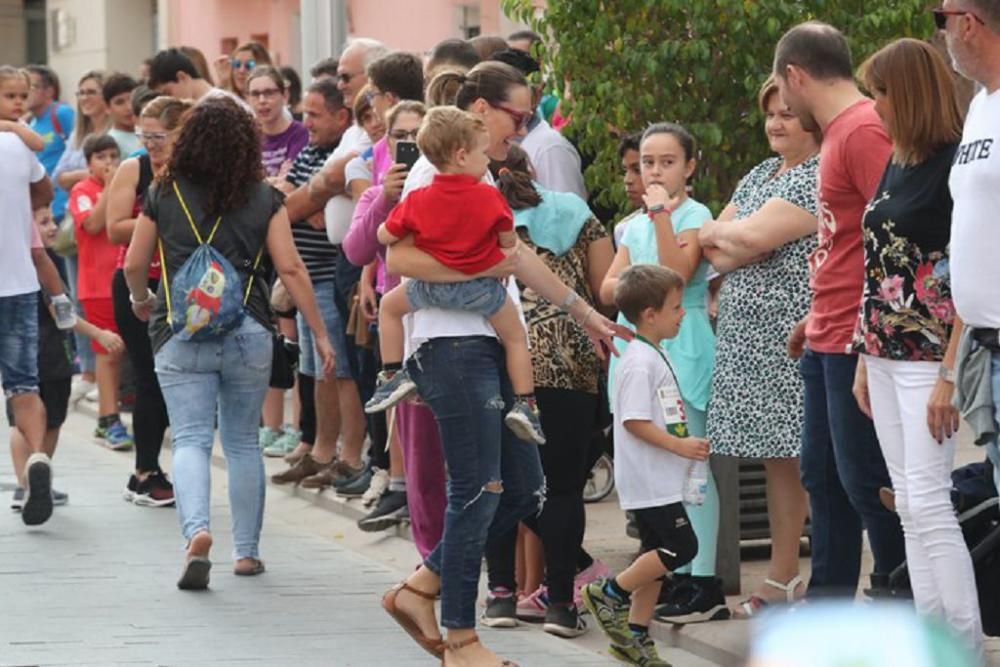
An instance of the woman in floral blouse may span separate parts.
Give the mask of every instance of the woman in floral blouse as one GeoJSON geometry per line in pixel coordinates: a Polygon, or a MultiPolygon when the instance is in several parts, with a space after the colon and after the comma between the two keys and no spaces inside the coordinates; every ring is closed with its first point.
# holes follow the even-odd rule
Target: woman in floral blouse
{"type": "Polygon", "coordinates": [[[952,161],[961,136],[962,119],[951,74],[943,59],[925,42],[902,38],[878,52],[862,66],[862,77],[875,98],[875,106],[893,142],[894,152],[874,198],[868,205],[863,222],[866,279],[857,333],[857,349],[861,353],[854,390],[862,410],[872,416],[894,488],[896,508],[903,526],[908,569],[916,607],[920,613],[941,615],[963,636],[973,650],[982,651],[980,616],[972,562],[950,501],[951,480],[958,416],[951,404],[953,363],[961,326],[950,298],[948,259],[952,205],[948,182],[952,161]]]}

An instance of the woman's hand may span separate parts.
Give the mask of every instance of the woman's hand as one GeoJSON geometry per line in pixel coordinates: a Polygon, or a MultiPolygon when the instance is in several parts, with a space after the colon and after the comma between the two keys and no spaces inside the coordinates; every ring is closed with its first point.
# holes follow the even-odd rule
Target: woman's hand
{"type": "Polygon", "coordinates": [[[725,223],[718,220],[707,220],[699,230],[698,240],[700,244],[703,248],[713,248],[717,247],[717,243],[716,239],[719,231],[719,226],[725,223]]]}
{"type": "Polygon", "coordinates": [[[612,321],[591,307],[587,306],[588,309],[582,319],[576,319],[594,346],[598,356],[603,361],[611,355],[618,356],[618,352],[613,339],[617,337],[630,342],[634,337],[633,331],[612,321]]]}
{"type": "Polygon", "coordinates": [[[333,372],[336,366],[336,359],[334,350],[328,336],[324,332],[324,335],[315,339],[316,350],[321,360],[323,373],[324,377],[329,377],[333,372]]]}
{"type": "Polygon", "coordinates": [[[953,384],[940,377],[936,382],[928,402],[927,423],[933,438],[940,444],[957,433],[960,423],[958,410],[952,405],[952,399],[955,388],[953,384]]]}
{"type": "Polygon", "coordinates": [[[787,350],[789,357],[796,360],[801,358],[804,352],[806,340],[806,326],[809,318],[804,318],[795,326],[788,339],[787,346],[787,350]]]}
{"type": "Polygon", "coordinates": [[[383,193],[387,201],[395,203],[400,199],[408,172],[406,164],[396,163],[391,166],[382,181],[383,193]]]}
{"type": "Polygon", "coordinates": [[[231,78],[231,58],[227,55],[219,55],[213,63],[216,74],[217,82],[220,87],[225,87],[229,85],[231,78]]]}
{"type": "Polygon", "coordinates": [[[859,356],[857,364],[855,377],[853,387],[853,394],[861,411],[870,419],[872,418],[866,365],[863,357],[859,356]]]}
{"type": "Polygon", "coordinates": [[[680,196],[671,196],[667,190],[661,184],[652,184],[647,188],[643,198],[644,203],[648,209],[661,206],[665,207],[670,212],[676,209],[680,202],[680,196]]]}
{"type": "Polygon", "coordinates": [[[375,285],[363,279],[359,283],[359,291],[358,296],[363,315],[368,322],[375,322],[378,318],[378,303],[375,285]]]}
{"type": "Polygon", "coordinates": [[[137,303],[133,302],[132,305],[132,309],[137,319],[144,322],[148,322],[152,310],[153,304],[155,300],[149,297],[146,301],[137,303]]]}

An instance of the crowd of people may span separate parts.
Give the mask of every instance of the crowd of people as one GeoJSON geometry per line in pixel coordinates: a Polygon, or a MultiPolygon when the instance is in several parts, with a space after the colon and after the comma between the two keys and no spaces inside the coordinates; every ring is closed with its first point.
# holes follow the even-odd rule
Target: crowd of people
{"type": "Polygon", "coordinates": [[[17,485],[12,504],[29,526],[43,523],[69,496],[53,487],[51,460],[70,404],[96,401],[95,439],[111,449],[135,449],[123,496],[138,507],[176,506],[187,551],[178,588],[207,589],[211,571],[210,463],[217,430],[227,465],[236,575],[264,573],[260,545],[266,483],[262,456],[283,458],[289,466],[269,480],[358,498],[370,511],[357,525],[370,532],[409,522],[422,565],[381,599],[385,611],[427,652],[447,665],[511,665],[480,643],[474,629],[540,621],[547,632],[570,639],[586,632],[585,611],[610,639],[612,655],[633,665],[664,665],[648,632],[653,617],[678,623],[753,617],[769,606],[857,592],[865,529],[874,559],[871,588],[879,589],[905,560],[917,611],[943,617],[976,655],[983,651],[975,572],[948,494],[960,414],[967,417],[997,465],[995,407],[1000,400],[1000,307],[989,217],[1000,183],[992,150],[1000,72],[1000,8],[985,0],[948,0],[934,13],[956,70],[983,86],[965,115],[951,70],[937,49],[913,38],[893,41],[855,69],[846,39],[835,27],[811,21],[783,35],[756,99],[772,155],[746,173],[719,216],[695,199],[688,183],[698,167],[698,138],[673,118],[618,137],[628,214],[613,224],[593,213],[572,134],[572,112],[529,78],[543,68],[532,54],[536,34],[444,40],[425,59],[362,37],[311,68],[309,86],[252,41],[211,63],[194,47],[166,48],[144,63],[140,78],[91,70],[78,78],[75,109],[62,103],[59,79],[47,66],[0,67],[0,190],[10,234],[0,249],[0,363],[17,485]],[[772,549],[765,582],[731,610],[716,572],[720,496],[708,461],[715,455],[763,460],[772,549]],[[617,576],[585,550],[584,487],[612,422],[617,495],[639,540],[639,556],[617,576]],[[807,517],[811,546],[808,584],[799,571],[799,548],[807,517]],[[174,451],[169,476],[158,460],[167,433],[174,451]],[[489,580],[485,605],[477,599],[482,560],[489,580]],[[133,434],[119,415],[131,403],[133,434]]]}

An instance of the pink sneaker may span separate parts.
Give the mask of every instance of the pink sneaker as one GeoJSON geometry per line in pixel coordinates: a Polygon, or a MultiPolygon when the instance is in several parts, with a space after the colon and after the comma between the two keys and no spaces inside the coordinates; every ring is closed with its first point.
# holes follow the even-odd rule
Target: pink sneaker
{"type": "Polygon", "coordinates": [[[531,594],[521,597],[518,602],[516,612],[517,618],[528,621],[541,621],[545,619],[546,613],[549,606],[547,588],[543,585],[531,594]]]}
{"type": "Polygon", "coordinates": [[[577,574],[574,580],[574,602],[579,610],[585,610],[586,608],[582,601],[581,593],[581,589],[585,586],[598,580],[611,577],[613,573],[607,565],[598,559],[594,559],[592,563],[589,567],[577,574]]]}

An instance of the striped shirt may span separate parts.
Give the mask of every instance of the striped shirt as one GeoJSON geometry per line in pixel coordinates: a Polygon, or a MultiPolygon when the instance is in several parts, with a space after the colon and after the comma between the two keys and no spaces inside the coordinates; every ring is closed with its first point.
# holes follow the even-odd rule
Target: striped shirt
{"type": "MultiPolygon", "coordinates": [[[[339,247],[330,243],[325,229],[315,229],[307,221],[294,221],[291,226],[293,238],[297,249],[308,271],[312,283],[334,279],[336,260],[339,254],[339,247]]],[[[336,147],[337,143],[327,146],[309,145],[298,154],[285,180],[297,187],[306,184],[311,177],[320,170],[327,158],[336,147]]]]}

